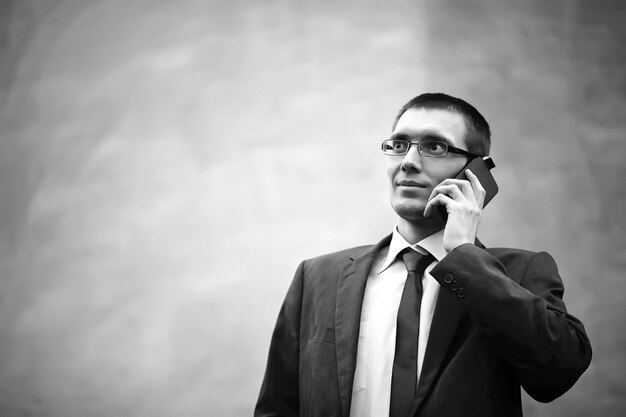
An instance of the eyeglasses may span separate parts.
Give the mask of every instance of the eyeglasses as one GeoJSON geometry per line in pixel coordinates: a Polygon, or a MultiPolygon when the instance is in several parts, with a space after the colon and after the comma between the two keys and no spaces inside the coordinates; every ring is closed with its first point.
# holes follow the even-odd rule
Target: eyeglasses
{"type": "Polygon", "coordinates": [[[443,141],[435,140],[423,140],[419,142],[411,142],[405,139],[389,139],[382,142],[381,148],[385,155],[396,156],[406,155],[412,145],[417,145],[420,155],[428,157],[439,158],[444,158],[450,153],[454,153],[471,157],[478,157],[478,155],[471,153],[459,148],[454,147],[443,141]]]}

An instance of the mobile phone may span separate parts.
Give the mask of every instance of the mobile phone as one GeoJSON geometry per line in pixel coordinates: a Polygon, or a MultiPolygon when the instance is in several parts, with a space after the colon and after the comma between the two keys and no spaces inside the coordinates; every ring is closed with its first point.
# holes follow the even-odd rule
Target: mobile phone
{"type": "MultiPolygon", "coordinates": [[[[456,179],[467,179],[465,175],[465,170],[469,169],[471,171],[476,175],[482,186],[485,189],[486,193],[483,205],[483,209],[488,204],[498,191],[498,186],[490,170],[496,166],[492,158],[488,156],[483,157],[477,157],[472,159],[463,167],[455,178],[456,179]]],[[[437,206],[438,210],[442,217],[447,220],[447,212],[445,206],[437,206]]]]}

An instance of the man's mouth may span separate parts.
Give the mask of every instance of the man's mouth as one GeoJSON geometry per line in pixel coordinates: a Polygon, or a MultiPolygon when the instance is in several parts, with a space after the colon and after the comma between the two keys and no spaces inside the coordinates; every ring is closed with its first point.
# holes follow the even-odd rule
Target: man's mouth
{"type": "Polygon", "coordinates": [[[425,188],[429,185],[427,184],[428,183],[411,180],[401,180],[397,181],[397,186],[410,187],[425,188]]]}

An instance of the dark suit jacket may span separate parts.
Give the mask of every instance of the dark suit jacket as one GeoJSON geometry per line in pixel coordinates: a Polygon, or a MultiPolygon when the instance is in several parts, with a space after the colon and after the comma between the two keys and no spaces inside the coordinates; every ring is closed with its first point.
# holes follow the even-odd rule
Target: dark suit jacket
{"type": "MultiPolygon", "coordinates": [[[[563,286],[554,261],[549,254],[501,248],[493,249],[467,244],[454,249],[430,273],[442,285],[438,296],[412,414],[418,416],[498,416],[521,416],[520,385],[537,401],[547,402],[559,397],[571,387],[588,366],[591,359],[591,347],[582,324],[567,312],[562,300],[563,286]]],[[[271,342],[266,372],[254,416],[349,416],[357,353],[361,307],[368,274],[378,251],[388,246],[390,239],[389,235],[377,245],[359,247],[304,261],[298,268],[279,315],[271,342]]]]}

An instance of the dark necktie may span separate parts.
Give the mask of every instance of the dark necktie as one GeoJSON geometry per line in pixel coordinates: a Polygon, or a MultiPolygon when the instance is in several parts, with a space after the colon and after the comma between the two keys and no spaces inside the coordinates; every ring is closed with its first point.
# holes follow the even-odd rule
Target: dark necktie
{"type": "Polygon", "coordinates": [[[408,417],[412,407],[416,392],[417,384],[417,360],[420,310],[422,294],[422,286],[421,277],[425,268],[433,259],[431,255],[423,255],[412,249],[408,248],[400,253],[408,272],[407,278],[402,295],[397,318],[396,345],[393,367],[391,390],[390,417],[408,417]]]}

